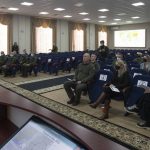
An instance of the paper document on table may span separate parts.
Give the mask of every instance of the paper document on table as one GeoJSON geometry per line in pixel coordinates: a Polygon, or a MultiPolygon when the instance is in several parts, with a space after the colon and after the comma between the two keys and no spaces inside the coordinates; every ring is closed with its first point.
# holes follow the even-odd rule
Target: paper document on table
{"type": "Polygon", "coordinates": [[[112,91],[116,92],[120,92],[120,90],[113,85],[108,86],[110,87],[112,91]]]}

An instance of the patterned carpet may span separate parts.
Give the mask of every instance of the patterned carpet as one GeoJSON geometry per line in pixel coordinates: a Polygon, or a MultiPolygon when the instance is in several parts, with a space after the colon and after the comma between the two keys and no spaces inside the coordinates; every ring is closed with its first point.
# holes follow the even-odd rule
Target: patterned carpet
{"type": "Polygon", "coordinates": [[[44,107],[62,115],[89,128],[94,130],[107,137],[122,144],[126,146],[130,149],[149,150],[150,148],[150,141],[149,137],[147,137],[127,129],[108,122],[107,121],[99,120],[99,119],[80,111],[52,100],[39,95],[30,91],[24,89],[16,85],[3,80],[0,80],[0,85],[23,96],[36,103],[43,106],[44,107]]]}

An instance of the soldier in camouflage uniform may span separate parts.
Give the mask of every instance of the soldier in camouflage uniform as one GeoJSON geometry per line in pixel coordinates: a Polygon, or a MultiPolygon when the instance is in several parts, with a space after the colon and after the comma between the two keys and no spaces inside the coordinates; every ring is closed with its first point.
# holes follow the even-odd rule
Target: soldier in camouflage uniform
{"type": "Polygon", "coordinates": [[[28,77],[28,73],[30,68],[30,60],[28,54],[25,54],[21,55],[20,61],[21,75],[23,77],[28,77]]]}
{"type": "Polygon", "coordinates": [[[80,63],[75,72],[75,76],[73,80],[72,81],[68,81],[64,83],[64,87],[66,91],[68,96],[71,99],[66,103],[74,105],[75,106],[79,104],[82,91],[85,91],[87,88],[88,83],[90,83],[93,78],[95,74],[95,67],[90,61],[90,55],[87,53],[86,52],[83,56],[83,61],[84,62],[80,63]]]}
{"type": "Polygon", "coordinates": [[[7,60],[7,56],[5,55],[4,51],[1,51],[0,62],[0,73],[2,73],[3,67],[5,64],[7,60]]]}
{"type": "Polygon", "coordinates": [[[38,69],[37,66],[37,56],[36,58],[35,54],[31,53],[30,57],[29,58],[30,65],[29,72],[30,76],[32,73],[33,70],[35,76],[37,76],[38,69]]]}
{"type": "Polygon", "coordinates": [[[4,66],[3,65],[4,74],[5,78],[7,76],[11,76],[15,77],[16,73],[17,60],[16,53],[15,51],[13,52],[9,55],[8,56],[7,60],[4,66]]]}

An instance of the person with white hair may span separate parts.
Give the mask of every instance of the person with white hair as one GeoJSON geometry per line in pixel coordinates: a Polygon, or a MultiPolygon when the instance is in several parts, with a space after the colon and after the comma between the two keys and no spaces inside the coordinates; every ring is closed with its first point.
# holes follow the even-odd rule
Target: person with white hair
{"type": "Polygon", "coordinates": [[[91,63],[90,58],[91,60],[90,55],[89,53],[85,53],[83,56],[83,62],[79,64],[75,72],[75,75],[73,80],[65,82],[64,85],[65,90],[67,94],[70,99],[67,103],[68,104],[73,104],[71,105],[75,106],[79,104],[82,91],[85,91],[87,89],[87,85],[91,82],[95,74],[95,66],[91,63]]]}

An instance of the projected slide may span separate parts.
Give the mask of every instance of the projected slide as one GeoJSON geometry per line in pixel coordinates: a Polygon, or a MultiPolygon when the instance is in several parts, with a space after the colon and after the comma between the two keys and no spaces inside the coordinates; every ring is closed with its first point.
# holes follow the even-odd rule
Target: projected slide
{"type": "Polygon", "coordinates": [[[145,29],[139,29],[135,30],[127,30],[115,31],[114,34],[114,46],[117,47],[145,47],[145,29]]]}

